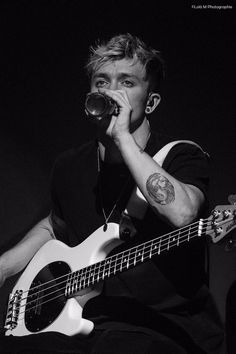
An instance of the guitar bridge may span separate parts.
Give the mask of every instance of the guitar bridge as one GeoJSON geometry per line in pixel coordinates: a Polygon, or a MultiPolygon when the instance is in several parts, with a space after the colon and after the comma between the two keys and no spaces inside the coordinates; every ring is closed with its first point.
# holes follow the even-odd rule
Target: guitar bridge
{"type": "Polygon", "coordinates": [[[12,330],[17,327],[18,320],[20,312],[21,302],[23,291],[21,290],[17,290],[14,294],[10,294],[9,297],[7,312],[4,328],[8,330],[12,330]]]}

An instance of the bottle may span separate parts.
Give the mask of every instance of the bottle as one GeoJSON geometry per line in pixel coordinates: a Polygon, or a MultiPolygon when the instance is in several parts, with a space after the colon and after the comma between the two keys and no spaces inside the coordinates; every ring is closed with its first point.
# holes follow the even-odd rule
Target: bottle
{"type": "Polygon", "coordinates": [[[93,92],[95,93],[91,93],[87,94],[85,102],[85,111],[88,116],[96,118],[99,120],[105,117],[106,116],[110,116],[118,113],[118,108],[116,102],[113,100],[108,96],[103,93],[97,92],[93,92]]]}

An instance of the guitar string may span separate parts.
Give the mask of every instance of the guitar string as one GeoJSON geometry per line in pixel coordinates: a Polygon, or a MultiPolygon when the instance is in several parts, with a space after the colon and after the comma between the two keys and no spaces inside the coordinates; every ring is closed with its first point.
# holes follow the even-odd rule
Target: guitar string
{"type": "MultiPolygon", "coordinates": [[[[81,277],[81,274],[85,278],[83,281],[91,278],[91,268],[94,267],[93,271],[97,271],[96,269],[97,265],[101,265],[98,268],[98,273],[92,276],[95,278],[95,275],[101,273],[100,268],[104,267],[109,260],[116,263],[121,260],[124,258],[124,254],[127,253],[126,257],[127,256],[135,252],[137,258],[137,252],[144,248],[153,247],[152,244],[157,243],[160,239],[160,247],[157,248],[162,248],[171,243],[176,243],[175,235],[179,235],[179,231],[173,232],[154,239],[133,247],[130,249],[121,252],[89,266],[74,272],[68,273],[60,277],[56,278],[41,285],[35,287],[22,293],[26,293],[34,289],[38,290],[41,286],[43,289],[37,292],[39,293],[59,285],[64,282],[68,283],[68,278],[72,275],[77,273],[76,278],[81,277]],[[58,282],[50,287],[44,288],[48,283],[54,282],[62,278],[66,278],[64,281],[58,282]],[[167,236],[173,234],[171,238],[169,237],[162,240],[163,236],[167,236]],[[86,274],[89,273],[89,276],[86,274]],[[121,255],[121,259],[120,258],[121,255]]],[[[188,235],[194,231],[193,227],[194,223],[190,226],[192,227],[188,227],[188,235]]],[[[177,239],[185,238],[187,236],[182,236],[177,239]]],[[[30,294],[30,296],[35,296],[36,293],[30,294]]],[[[201,225],[206,227],[208,225],[201,225]]],[[[62,290],[61,288],[56,291],[62,290]]],[[[151,250],[147,251],[150,253],[151,250]]],[[[27,299],[24,298],[20,300],[27,299]]],[[[47,296],[51,294],[47,294],[47,296]]],[[[112,266],[109,267],[112,268],[112,266]]],[[[179,240],[177,243],[178,244],[179,240]]],[[[167,248],[168,250],[168,245],[167,248]]]]}
{"type": "MultiPolygon", "coordinates": [[[[146,249],[149,247],[145,246],[146,250],[142,253],[143,260],[147,258],[147,253],[149,258],[151,258],[150,255],[152,256],[159,253],[159,247],[152,249],[152,244],[155,240],[156,239],[152,240],[151,240],[146,243],[142,244],[137,247],[133,247],[136,251],[134,252],[137,253],[138,248],[140,248],[144,247],[147,243],[151,244],[151,249],[146,249]]],[[[120,253],[122,256],[120,260],[117,256],[117,258],[113,260],[114,256],[108,258],[111,258],[111,262],[115,262],[115,266],[111,266],[111,264],[109,268],[111,272],[112,271],[114,270],[111,268],[117,268],[117,272],[122,271],[123,268],[128,266],[126,265],[122,267],[123,262],[122,260],[124,257],[124,253],[127,252],[126,258],[128,254],[133,256],[132,251],[132,249],[120,253]],[[121,259],[121,263],[117,263],[120,261],[121,259]],[[119,270],[119,266],[121,266],[120,268],[119,270]]],[[[167,250],[175,246],[176,246],[176,241],[172,236],[172,240],[168,240],[168,242],[162,243],[161,246],[161,251],[167,250]],[[170,243],[174,243],[173,245],[170,243]]],[[[100,280],[106,275],[102,269],[102,271],[99,269],[105,266],[105,262],[108,259],[106,259],[101,262],[96,263],[100,264],[104,262],[103,266],[98,268],[98,273],[94,273],[98,276],[99,280],[92,283],[96,283],[100,280]],[[103,274],[100,276],[99,278],[99,274],[103,274]]],[[[85,277],[86,273],[86,272],[82,275],[86,278],[82,280],[84,283],[78,291],[80,291],[85,288],[89,286],[89,282],[88,284],[86,284],[86,280],[91,278],[91,271],[90,269],[89,276],[85,277]]],[[[189,233],[189,238],[187,239],[183,235],[179,240],[179,244],[184,242],[197,236],[199,237],[199,235],[194,236],[190,236],[194,233],[192,229],[189,233]],[[184,240],[180,240],[184,238],[186,239],[184,240]]],[[[56,292],[64,290],[64,286],[63,288],[57,289],[55,291],[45,295],[40,298],[36,299],[38,300],[51,295],[56,292]]],[[[137,254],[136,254],[134,258],[129,257],[129,263],[128,267],[132,265],[132,261],[136,259],[137,258],[137,254]]],[[[34,305],[33,307],[29,308],[27,308],[27,311],[31,310],[35,307],[38,307],[34,305]]],[[[61,282],[62,283],[57,283],[53,286],[57,286],[63,283],[61,282]]],[[[67,277],[75,272],[65,275],[63,275],[67,277]]],[[[45,302],[51,301],[55,299],[53,298],[50,299],[45,302]]],[[[31,302],[35,302],[35,300],[34,300],[27,303],[28,306],[31,302]]],[[[97,276],[93,275],[92,278],[97,278],[97,276]]],[[[64,282],[68,283],[67,279],[62,282],[64,282]]],[[[59,296],[65,296],[64,294],[60,294],[59,296]]],[[[25,305],[22,305],[17,308],[23,307],[25,305]]],[[[207,223],[206,225],[203,225],[203,227],[207,227],[207,223]]],[[[35,294],[31,294],[30,296],[35,296],[35,294]]],[[[46,302],[41,303],[40,306],[41,305],[46,302]]],[[[46,290],[50,289],[51,288],[47,288],[46,290]]],[[[22,300],[26,299],[25,297],[24,299],[20,299],[22,300]]],[[[94,270],[97,267],[95,266],[94,270]]],[[[40,290],[38,293],[40,294],[40,290]]],[[[45,289],[42,290],[45,291],[45,289]]],[[[80,275],[79,273],[78,276],[80,275]]]]}
{"type": "MultiPolygon", "coordinates": [[[[58,295],[53,297],[40,303],[40,306],[50,301],[52,301],[59,297],[64,296],[66,296],[64,294],[60,294],[58,295]]],[[[51,295],[60,291],[64,290],[64,286],[63,288],[57,290],[41,297],[42,298],[37,299],[37,301],[43,298],[51,295]]],[[[30,311],[35,308],[39,305],[35,305],[30,308],[28,308],[25,310],[19,313],[19,316],[25,313],[26,312],[30,311]]],[[[143,261],[150,257],[150,251],[145,251],[143,257],[143,261]]],[[[168,245],[168,247],[162,249],[162,251],[165,251],[170,249],[171,248],[176,246],[175,244],[173,245],[168,245]]],[[[158,250],[156,249],[154,249],[152,253],[152,256],[158,254],[158,250]]],[[[194,236],[190,236],[189,239],[189,240],[199,236],[195,234],[194,236]]],[[[179,244],[181,244],[187,241],[186,238],[184,240],[180,240],[179,244]]],[[[102,278],[101,276],[99,280],[99,281],[94,282],[94,284],[98,283],[102,278]]],[[[89,287],[89,285],[88,285],[79,290],[80,291],[87,287],[89,287]]],[[[117,273],[121,272],[123,268],[121,270],[117,269],[117,273]]],[[[17,308],[23,307],[25,305],[22,305],[17,308]]],[[[28,303],[35,302],[35,300],[32,301],[28,303]]],[[[166,246],[166,245],[167,244],[163,245],[166,246]]],[[[143,263],[138,263],[141,264],[143,263]]],[[[99,272],[102,273],[104,272],[99,272]]]]}

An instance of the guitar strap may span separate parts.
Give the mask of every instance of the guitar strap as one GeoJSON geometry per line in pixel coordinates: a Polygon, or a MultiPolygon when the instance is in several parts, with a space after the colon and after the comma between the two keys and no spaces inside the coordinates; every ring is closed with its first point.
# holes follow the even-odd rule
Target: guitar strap
{"type": "MultiPolygon", "coordinates": [[[[148,205],[148,203],[139,188],[136,186],[133,191],[125,209],[122,213],[119,226],[120,228],[120,238],[124,240],[134,237],[137,231],[132,222],[130,217],[133,217],[137,219],[142,220],[146,212],[148,205]]],[[[200,146],[194,142],[189,140],[176,140],[178,141],[173,141],[167,144],[158,151],[153,157],[154,160],[161,166],[162,166],[165,159],[170,150],[176,145],[182,143],[186,143],[191,144],[196,146],[204,152],[200,146]]]]}

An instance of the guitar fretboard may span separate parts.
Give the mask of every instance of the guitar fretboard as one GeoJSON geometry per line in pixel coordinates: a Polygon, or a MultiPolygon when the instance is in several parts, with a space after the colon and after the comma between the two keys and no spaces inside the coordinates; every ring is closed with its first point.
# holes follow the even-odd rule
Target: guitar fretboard
{"type": "Polygon", "coordinates": [[[193,238],[205,235],[207,226],[201,218],[199,221],[185,227],[148,241],[116,254],[109,257],[101,261],[79,270],[71,273],[68,276],[65,288],[65,292],[66,296],[70,296],[86,288],[90,287],[107,278],[130,269],[150,259],[155,255],[159,255],[165,251],[169,251],[171,248],[176,247],[185,242],[189,242],[193,238]]]}

